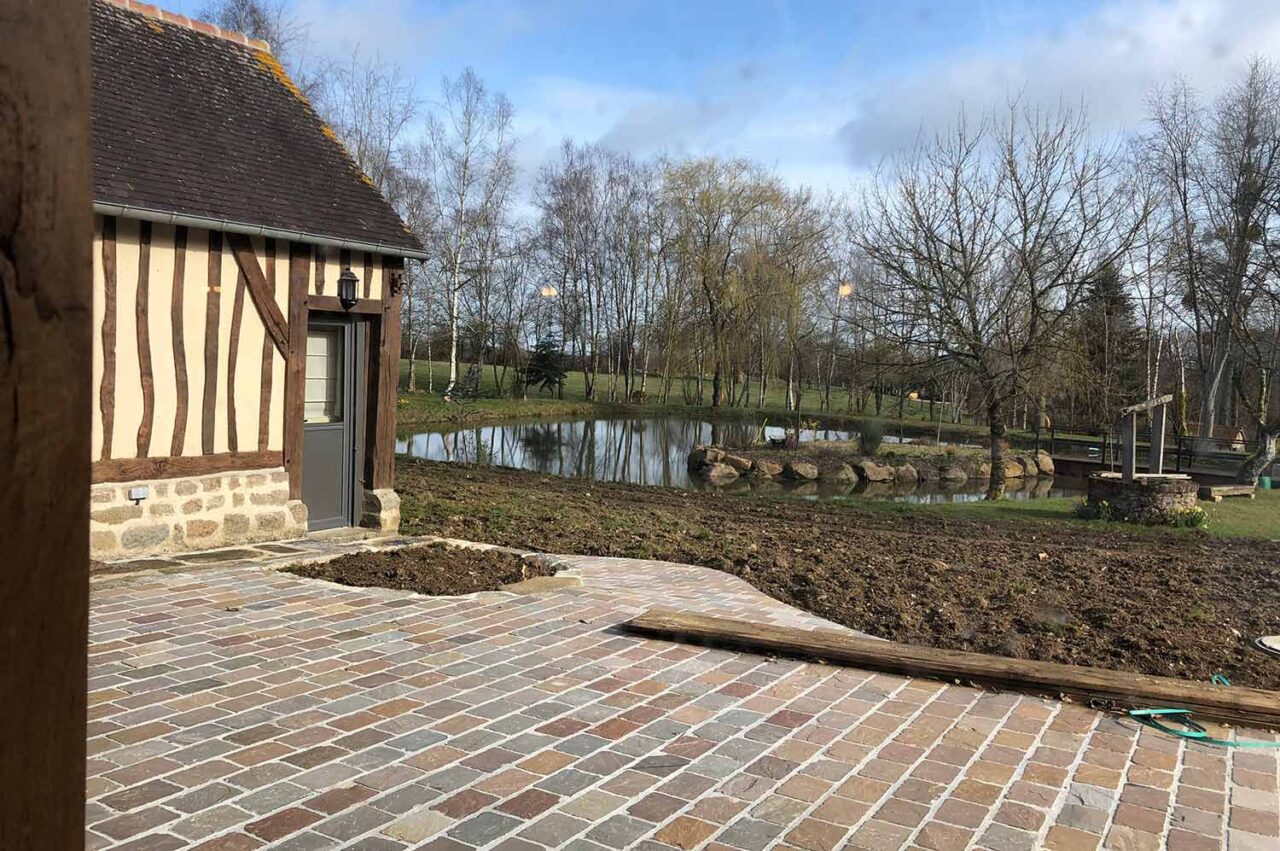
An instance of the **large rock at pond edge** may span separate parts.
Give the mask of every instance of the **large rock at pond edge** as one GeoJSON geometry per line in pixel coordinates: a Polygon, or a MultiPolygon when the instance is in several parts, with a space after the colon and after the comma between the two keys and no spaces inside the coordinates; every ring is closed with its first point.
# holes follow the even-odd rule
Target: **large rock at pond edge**
{"type": "Polygon", "coordinates": [[[698,469],[697,474],[713,485],[725,484],[738,478],[738,472],[732,467],[726,464],[720,463],[713,463],[698,469]]]}
{"type": "Polygon", "coordinates": [[[1040,469],[1033,455],[1019,455],[1016,460],[1022,465],[1024,471],[1024,475],[1028,477],[1037,477],[1040,473],[1040,469]]]}
{"type": "Polygon", "coordinates": [[[1035,459],[1041,474],[1051,476],[1055,474],[1055,467],[1052,457],[1046,452],[1040,451],[1036,454],[1035,459]]]}
{"type": "Polygon", "coordinates": [[[975,474],[975,478],[982,479],[989,479],[991,475],[991,464],[987,461],[982,461],[978,466],[975,474]]]}
{"type": "Polygon", "coordinates": [[[915,467],[908,463],[895,468],[895,478],[898,482],[905,483],[914,483],[918,481],[919,476],[915,467]]]}
{"type": "Polygon", "coordinates": [[[1003,461],[1004,475],[1006,479],[1021,479],[1025,474],[1025,470],[1022,464],[1015,458],[1008,458],[1003,461]]]}
{"type": "Polygon", "coordinates": [[[725,453],[719,448],[707,446],[695,446],[688,456],[687,465],[689,470],[695,471],[708,465],[722,462],[725,453]]]}
{"type": "Polygon", "coordinates": [[[847,464],[841,464],[838,466],[825,469],[821,471],[820,475],[821,481],[840,484],[851,484],[857,482],[857,475],[851,466],[847,464]]]}
{"type": "Polygon", "coordinates": [[[968,473],[964,468],[958,465],[948,465],[940,469],[939,476],[940,480],[949,483],[962,483],[968,480],[968,473]]]}
{"type": "Polygon", "coordinates": [[[785,478],[797,481],[812,481],[817,479],[819,475],[819,470],[814,464],[803,461],[788,461],[782,470],[782,474],[785,478]]]}
{"type": "Polygon", "coordinates": [[[939,473],[937,467],[927,462],[923,462],[917,469],[919,481],[926,482],[932,482],[939,480],[939,473]]]}
{"type": "Polygon", "coordinates": [[[776,462],[763,459],[758,459],[753,462],[751,469],[752,474],[764,478],[773,478],[781,475],[784,466],[776,462]]]}
{"type": "Polygon", "coordinates": [[[722,462],[735,469],[739,474],[747,472],[752,466],[752,461],[742,456],[725,453],[723,457],[722,462]]]}
{"type": "Polygon", "coordinates": [[[869,482],[886,482],[893,481],[896,475],[893,467],[876,463],[869,459],[859,459],[852,464],[860,479],[869,482]]]}

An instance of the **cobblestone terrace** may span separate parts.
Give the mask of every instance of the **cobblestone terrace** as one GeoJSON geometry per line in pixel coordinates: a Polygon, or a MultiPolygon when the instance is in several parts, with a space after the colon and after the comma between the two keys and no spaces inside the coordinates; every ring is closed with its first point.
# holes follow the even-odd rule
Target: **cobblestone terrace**
{"type": "Polygon", "coordinates": [[[1276,752],[1189,745],[1114,717],[1048,700],[625,636],[614,625],[652,604],[825,627],[718,572],[662,563],[573,558],[583,587],[530,596],[499,593],[431,599],[404,592],[345,588],[265,569],[265,546],[227,565],[97,580],[93,590],[87,843],[89,848],[472,849],[767,848],[826,849],[1273,849],[1280,847],[1276,752]]]}

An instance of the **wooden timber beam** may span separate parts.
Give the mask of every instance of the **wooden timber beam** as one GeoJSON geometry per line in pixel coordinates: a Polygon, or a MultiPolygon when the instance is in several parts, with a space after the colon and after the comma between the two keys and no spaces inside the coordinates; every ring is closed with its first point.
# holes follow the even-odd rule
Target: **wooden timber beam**
{"type": "Polygon", "coordinates": [[[308,280],[311,270],[312,248],[302,243],[289,243],[288,285],[289,293],[288,349],[285,356],[283,462],[289,477],[289,499],[300,499],[302,494],[302,470],[304,431],[305,367],[308,326],[306,298],[308,280]]]}
{"type": "Polygon", "coordinates": [[[627,630],[645,635],[761,653],[777,654],[908,676],[961,681],[1058,698],[1066,695],[1086,702],[1097,701],[1114,708],[1168,707],[1191,710],[1200,719],[1280,729],[1280,692],[1208,684],[1142,674],[909,645],[850,635],[833,630],[807,630],[653,608],[623,625],[627,630]]]}
{"type": "Polygon", "coordinates": [[[337,296],[310,295],[305,298],[306,308],[310,310],[342,314],[381,315],[384,309],[382,301],[367,298],[359,300],[356,304],[349,308],[344,307],[337,296]]]}
{"type": "Polygon", "coordinates": [[[244,470],[259,470],[284,466],[283,452],[270,450],[220,453],[205,455],[181,456],[165,456],[115,459],[94,461],[92,467],[92,483],[123,482],[192,477],[244,470]]]}
{"type": "Polygon", "coordinates": [[[1173,399],[1173,394],[1167,394],[1162,396],[1153,398],[1121,409],[1120,414],[1122,416],[1140,412],[1171,403],[1173,399]]]}
{"type": "Polygon", "coordinates": [[[288,323],[279,308],[273,290],[269,284],[254,252],[251,239],[244,234],[226,233],[226,239],[234,254],[238,267],[245,277],[250,294],[268,335],[280,353],[287,358],[289,345],[289,332],[288,323]]]}
{"type": "Polygon", "coordinates": [[[5,0],[0,5],[0,272],[0,551],[0,847],[6,851],[56,851],[84,847],[90,471],[92,407],[92,239],[90,141],[89,4],[81,0],[5,0]]]}

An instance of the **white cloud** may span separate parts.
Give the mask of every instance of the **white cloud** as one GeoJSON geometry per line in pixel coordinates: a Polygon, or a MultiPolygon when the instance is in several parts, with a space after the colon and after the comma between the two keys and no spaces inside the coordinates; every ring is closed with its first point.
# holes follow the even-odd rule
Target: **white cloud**
{"type": "Polygon", "coordinates": [[[1152,88],[1182,76],[1203,93],[1212,95],[1243,68],[1250,55],[1270,53],[1280,41],[1280,4],[1250,0],[1190,0],[1127,2],[1120,0],[1063,32],[1011,44],[997,54],[944,56],[910,75],[870,81],[859,88],[854,115],[839,131],[849,163],[863,168],[912,143],[921,129],[930,130],[951,121],[961,107],[976,111],[1000,105],[1014,95],[1028,102],[1084,102],[1096,131],[1113,132],[1138,129],[1146,114],[1146,98],[1152,88]]]}
{"type": "MultiPolygon", "coordinates": [[[[609,84],[585,68],[572,77],[541,74],[515,51],[521,36],[590,14],[571,0],[466,0],[432,5],[409,0],[296,0],[296,9],[309,24],[314,49],[339,56],[356,45],[394,59],[416,77],[419,95],[434,97],[440,74],[453,74],[470,64],[497,89],[506,89],[515,106],[520,163],[526,182],[553,156],[564,138],[600,143],[641,156],[659,153],[744,155],[773,168],[786,180],[840,191],[887,156],[911,144],[921,129],[933,129],[952,120],[961,106],[974,111],[1001,105],[1014,94],[1030,102],[1085,102],[1095,129],[1103,133],[1139,129],[1150,89],[1181,76],[1210,96],[1241,70],[1251,54],[1271,54],[1280,43],[1280,0],[1111,0],[1099,10],[1046,34],[1015,35],[1026,23],[999,29],[1003,40],[979,50],[966,46],[895,65],[910,71],[869,76],[864,67],[839,63],[798,74],[792,57],[755,53],[721,65],[702,68],[680,87],[609,84]],[[498,68],[506,80],[490,76],[498,68]]],[[[911,44],[911,33],[897,33],[894,43],[911,44]]]]}

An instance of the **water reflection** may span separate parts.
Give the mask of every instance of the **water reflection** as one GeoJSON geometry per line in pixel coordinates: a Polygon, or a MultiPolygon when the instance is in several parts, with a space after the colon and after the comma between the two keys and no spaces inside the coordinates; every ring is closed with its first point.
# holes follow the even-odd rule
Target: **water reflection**
{"type": "MultiPolygon", "coordinates": [[[[397,440],[397,452],[435,461],[477,463],[516,468],[578,479],[697,489],[709,487],[703,479],[690,475],[686,468],[687,453],[694,444],[746,445],[761,435],[766,439],[781,439],[785,428],[747,421],[714,423],[703,420],[672,416],[665,417],[586,419],[551,422],[518,422],[416,434],[397,440]]],[[[872,498],[912,502],[948,502],[982,498],[983,482],[969,482],[955,487],[935,482],[902,485],[861,483],[857,486],[833,487],[819,483],[757,482],[739,478],[723,489],[784,494],[812,499],[872,498]]],[[[1010,482],[1009,495],[1014,500],[1081,493],[1080,483],[1042,478],[1025,483],[1010,482]]],[[[801,432],[801,441],[850,439],[856,434],[847,430],[822,428],[801,432]]]]}

